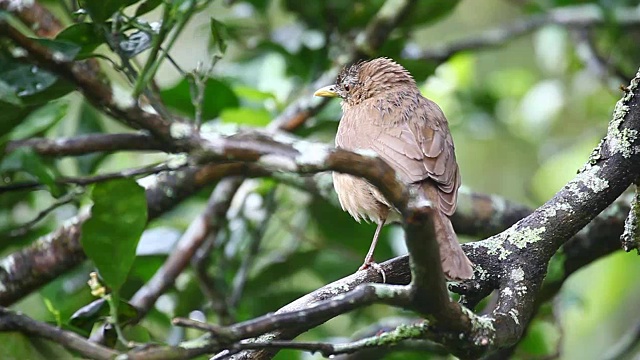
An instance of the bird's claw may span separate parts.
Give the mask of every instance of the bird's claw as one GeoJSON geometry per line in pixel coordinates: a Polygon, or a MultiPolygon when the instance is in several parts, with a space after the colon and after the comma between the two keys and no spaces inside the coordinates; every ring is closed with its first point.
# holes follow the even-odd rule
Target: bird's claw
{"type": "Polygon", "coordinates": [[[382,266],[377,263],[373,261],[369,262],[365,262],[363,265],[362,264],[358,270],[365,270],[369,268],[370,267],[378,272],[382,277],[382,283],[386,283],[386,276],[385,272],[382,267],[382,266]]]}

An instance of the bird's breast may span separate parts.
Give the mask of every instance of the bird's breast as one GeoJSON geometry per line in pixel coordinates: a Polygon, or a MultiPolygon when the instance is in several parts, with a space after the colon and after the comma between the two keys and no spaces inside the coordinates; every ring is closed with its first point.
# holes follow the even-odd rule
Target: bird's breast
{"type": "Polygon", "coordinates": [[[350,175],[337,173],[333,172],[333,183],[342,208],[350,214],[358,223],[362,220],[379,223],[383,220],[389,220],[386,222],[399,221],[399,214],[395,209],[374,186],[365,180],[350,175]]]}

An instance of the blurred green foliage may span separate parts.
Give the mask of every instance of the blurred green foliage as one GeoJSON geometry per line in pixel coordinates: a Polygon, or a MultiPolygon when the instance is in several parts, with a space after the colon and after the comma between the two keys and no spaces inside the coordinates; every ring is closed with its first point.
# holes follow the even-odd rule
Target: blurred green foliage
{"type": "MultiPolygon", "coordinates": [[[[474,0],[454,1],[424,0],[392,33],[374,56],[392,56],[411,71],[425,95],[439,103],[449,119],[464,187],[536,206],[542,204],[574,176],[605,132],[614,105],[621,93],[618,87],[628,80],[640,64],[640,26],[620,26],[617,15],[627,6],[638,6],[636,1],[535,0],[529,1],[474,0]],[[557,10],[578,11],[584,7],[605,13],[605,24],[589,30],[588,42],[604,62],[605,72],[585,58],[586,44],[577,30],[555,25],[546,26],[491,49],[473,49],[455,54],[443,62],[413,56],[422,50],[475,37],[487,29],[557,10]]],[[[132,86],[113,64],[129,59],[155,76],[161,99],[171,111],[188,118],[194,118],[194,71],[202,61],[207,68],[212,55],[222,56],[203,85],[202,119],[205,125],[237,124],[247,127],[263,127],[298,98],[313,101],[308,84],[352,50],[354,38],[385,5],[385,1],[261,1],[217,1],[195,10],[189,1],[164,2],[157,0],[81,1],[85,13],[70,13],[57,2],[46,2],[63,20],[66,28],[53,40],[39,40],[67,57],[98,59],[116,88],[130,92],[132,86]],[[132,30],[149,31],[152,23],[162,20],[183,32],[175,39],[164,33],[168,53],[180,69],[161,59],[164,49],[149,59],[149,49],[133,60],[109,50],[112,29],[130,35],[132,30]],[[118,20],[115,14],[127,14],[118,20]]],[[[245,320],[275,310],[305,294],[355,271],[365,255],[375,226],[357,223],[333,204],[268,179],[247,180],[229,211],[228,223],[219,234],[208,272],[218,292],[230,297],[243,284],[241,295],[230,313],[237,320],[245,320]],[[243,261],[253,249],[259,243],[255,259],[242,276],[243,261]]],[[[554,302],[553,310],[535,320],[515,354],[516,358],[528,359],[560,352],[561,359],[600,358],[640,319],[636,314],[640,291],[635,278],[640,266],[635,256],[617,253],[573,275],[554,302]]],[[[106,282],[126,299],[150,279],[170,253],[177,237],[204,207],[210,187],[149,224],[139,240],[146,218],[144,193],[139,185],[132,182],[98,184],[78,202],[95,202],[93,218],[83,228],[83,245],[106,282]]],[[[16,60],[8,50],[0,46],[0,147],[9,141],[39,136],[54,137],[123,131],[123,126],[86,103],[65,81],[44,70],[16,60]]],[[[74,186],[55,183],[60,176],[84,176],[148,165],[168,159],[158,154],[100,154],[52,160],[22,149],[0,158],[0,168],[5,184],[36,180],[47,186],[41,190],[6,193],[0,196],[0,255],[4,256],[58,226],[77,212],[76,204],[61,206],[18,240],[9,233],[36,216],[74,186]]],[[[109,313],[89,293],[86,281],[93,265],[85,265],[52,282],[13,307],[39,320],[60,321],[87,333],[109,313]]],[[[191,331],[180,332],[170,326],[169,318],[201,311],[210,323],[220,321],[202,293],[193,269],[187,269],[146,318],[131,333],[131,338],[173,343],[199,335],[191,331]]],[[[337,339],[342,340],[383,318],[412,315],[377,305],[336,319],[301,336],[305,340],[337,339]]],[[[71,356],[58,346],[13,333],[0,333],[0,359],[33,359],[71,356]]],[[[336,100],[295,131],[298,136],[331,143],[341,112],[336,100]]],[[[385,228],[375,256],[379,262],[404,252],[402,231],[393,226],[385,228]]],[[[385,359],[425,359],[424,353],[390,353],[385,359]]],[[[283,350],[277,359],[309,359],[309,355],[283,350]]],[[[149,82],[133,78],[138,87],[149,82]]]]}

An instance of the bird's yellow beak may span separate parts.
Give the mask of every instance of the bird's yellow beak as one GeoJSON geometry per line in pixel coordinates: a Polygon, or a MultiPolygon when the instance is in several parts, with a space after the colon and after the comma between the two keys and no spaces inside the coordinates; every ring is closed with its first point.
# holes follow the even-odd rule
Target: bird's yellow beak
{"type": "Polygon", "coordinates": [[[315,91],[314,96],[323,97],[337,97],[339,96],[337,92],[335,90],[336,86],[335,85],[331,85],[323,87],[315,91]]]}

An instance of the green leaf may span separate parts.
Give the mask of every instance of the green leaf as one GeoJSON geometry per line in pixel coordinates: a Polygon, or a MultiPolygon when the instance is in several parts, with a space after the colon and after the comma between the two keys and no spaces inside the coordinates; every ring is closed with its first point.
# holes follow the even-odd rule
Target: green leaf
{"type": "Polygon", "coordinates": [[[151,11],[158,7],[161,3],[162,5],[162,0],[147,0],[142,3],[137,9],[134,17],[138,17],[151,11]]]}
{"type": "Polygon", "coordinates": [[[22,102],[18,96],[15,91],[9,84],[4,81],[0,80],[0,101],[3,102],[18,106],[22,106],[22,102]]]}
{"type": "MultiPolygon", "coordinates": [[[[109,304],[103,299],[98,299],[84,306],[76,311],[69,319],[68,323],[73,326],[83,330],[83,331],[90,332],[95,323],[99,322],[110,314],[109,304]]],[[[124,300],[120,300],[118,307],[118,320],[121,324],[125,324],[138,317],[138,311],[134,306],[124,300]]]]}
{"type": "Polygon", "coordinates": [[[2,141],[7,141],[8,135],[16,126],[20,124],[23,119],[28,116],[30,112],[37,108],[37,106],[25,106],[27,107],[18,106],[1,101],[0,102],[0,114],[3,114],[2,119],[0,122],[0,146],[2,146],[2,141]]]}
{"type": "Polygon", "coordinates": [[[26,139],[34,136],[41,135],[59,122],[67,113],[69,106],[68,102],[64,101],[55,101],[41,107],[33,112],[18,125],[13,130],[8,136],[8,140],[13,140],[26,139]]]}
{"type": "Polygon", "coordinates": [[[140,186],[132,179],[119,179],[95,184],[92,194],[93,204],[91,218],[84,223],[82,227],[81,243],[87,256],[93,261],[105,282],[117,293],[125,281],[135,259],[135,253],[138,242],[147,221],[147,207],[144,188],[140,186]]]}
{"type": "Polygon", "coordinates": [[[542,356],[550,354],[553,348],[553,343],[557,336],[557,332],[552,325],[546,322],[534,319],[531,323],[530,327],[526,335],[520,344],[519,351],[523,352],[529,355],[542,356]]]}
{"type": "MultiPolygon", "coordinates": [[[[37,105],[45,103],[63,96],[75,89],[71,84],[63,80],[58,79],[55,75],[34,65],[26,64],[16,61],[7,54],[0,51],[0,80],[10,87],[13,91],[21,100],[23,105],[37,105]]],[[[0,102],[0,108],[11,118],[10,108],[4,109],[7,104],[6,100],[0,102]]],[[[73,54],[60,51],[66,57],[73,54]]],[[[15,105],[11,105],[13,109],[20,109],[15,105]]],[[[67,48],[68,52],[73,49],[67,48]]],[[[46,45],[48,43],[40,42],[46,45]]]]}
{"type": "Polygon", "coordinates": [[[149,343],[151,340],[151,336],[148,329],[140,325],[134,325],[136,326],[131,326],[124,329],[124,334],[126,339],[134,342],[139,344],[142,343],[149,343]]]}
{"type": "Polygon", "coordinates": [[[20,171],[25,172],[33,176],[43,184],[48,187],[53,196],[57,196],[61,195],[62,191],[55,182],[54,172],[50,169],[32,149],[21,147],[4,157],[0,163],[0,173],[12,171],[20,171]]]}
{"type": "Polygon", "coordinates": [[[217,48],[222,55],[226,52],[227,46],[228,32],[226,26],[221,22],[213,18],[210,18],[210,30],[211,36],[210,40],[209,49],[217,48]]]}
{"type": "Polygon", "coordinates": [[[36,38],[35,41],[48,48],[53,52],[54,58],[64,61],[70,61],[75,59],[76,55],[80,52],[81,48],[80,46],[71,41],[63,40],[54,40],[50,39],[36,38]]]}
{"type": "Polygon", "coordinates": [[[54,84],[57,79],[54,75],[34,65],[27,65],[16,62],[11,59],[0,55],[0,79],[11,87],[19,97],[24,97],[29,96],[40,92],[54,84]]]}
{"type": "Polygon", "coordinates": [[[247,86],[234,86],[233,91],[243,100],[250,101],[258,103],[261,103],[266,100],[272,99],[277,100],[274,94],[270,92],[263,91],[247,86]]]}
{"type": "MultiPolygon", "coordinates": [[[[216,79],[210,79],[206,82],[203,103],[203,119],[215,119],[225,108],[234,108],[239,106],[239,102],[238,98],[231,88],[225,83],[216,79]]],[[[191,116],[195,116],[195,109],[191,101],[191,94],[189,81],[185,78],[173,87],[162,91],[161,96],[164,102],[170,107],[191,116]]]]}
{"type": "Polygon", "coordinates": [[[99,1],[93,0],[85,0],[81,2],[83,8],[87,10],[91,16],[94,21],[100,23],[104,22],[110,18],[115,12],[133,4],[137,2],[137,0],[103,0],[99,1]]]}
{"type": "Polygon", "coordinates": [[[223,110],[220,116],[223,122],[228,123],[233,123],[257,127],[265,127],[271,120],[271,115],[268,111],[264,109],[242,108],[232,108],[223,110]]]}
{"type": "Polygon", "coordinates": [[[98,28],[91,23],[77,23],[66,28],[56,36],[56,40],[62,40],[70,42],[79,47],[78,53],[76,55],[76,59],[84,59],[92,56],[95,49],[99,46],[105,43],[105,37],[99,32],[98,28]]]}

